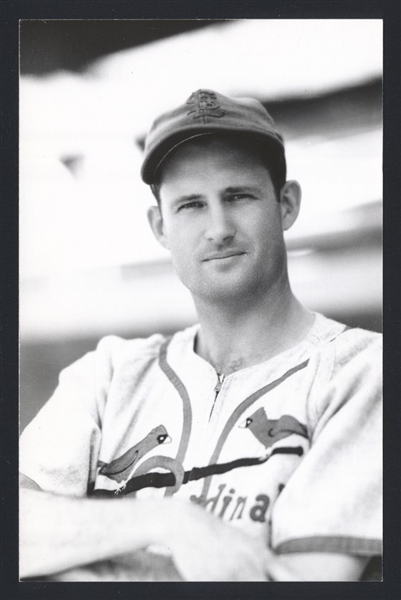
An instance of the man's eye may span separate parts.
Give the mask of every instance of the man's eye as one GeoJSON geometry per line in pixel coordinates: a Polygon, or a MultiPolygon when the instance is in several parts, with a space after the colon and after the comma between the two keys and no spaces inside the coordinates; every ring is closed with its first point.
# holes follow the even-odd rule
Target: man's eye
{"type": "Polygon", "coordinates": [[[254,198],[255,197],[248,193],[237,193],[239,194],[234,194],[229,197],[229,201],[235,201],[254,198]]]}
{"type": "Polygon", "coordinates": [[[199,202],[190,202],[185,204],[184,204],[179,207],[178,210],[179,211],[184,210],[182,209],[200,208],[202,207],[202,204],[199,202]]]}

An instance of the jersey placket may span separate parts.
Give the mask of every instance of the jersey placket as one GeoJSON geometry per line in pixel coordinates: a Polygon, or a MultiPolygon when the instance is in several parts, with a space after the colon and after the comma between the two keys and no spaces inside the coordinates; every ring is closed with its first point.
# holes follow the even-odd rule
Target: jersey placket
{"type": "Polygon", "coordinates": [[[212,406],[210,412],[209,417],[209,421],[210,423],[212,417],[216,402],[224,381],[226,375],[217,373],[217,382],[214,388],[214,397],[212,406]]]}

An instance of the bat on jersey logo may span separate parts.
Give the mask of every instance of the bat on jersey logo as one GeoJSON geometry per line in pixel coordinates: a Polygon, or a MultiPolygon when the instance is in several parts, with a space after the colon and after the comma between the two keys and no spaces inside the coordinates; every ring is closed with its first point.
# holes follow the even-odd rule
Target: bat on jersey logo
{"type": "Polygon", "coordinates": [[[159,466],[170,471],[170,473],[150,472],[141,468],[136,468],[138,461],[151,450],[161,444],[168,443],[171,439],[163,425],[156,427],[144,438],[121,456],[109,463],[100,463],[101,468],[99,473],[112,479],[119,484],[115,492],[104,490],[95,490],[93,495],[102,496],[108,496],[121,492],[125,495],[147,487],[165,487],[177,485],[177,475],[180,485],[214,475],[222,474],[237,468],[254,466],[265,462],[274,455],[283,454],[290,454],[302,456],[304,451],[301,446],[278,446],[272,447],[274,443],[294,433],[306,438],[308,433],[305,426],[289,415],[285,415],[276,421],[268,419],[262,407],[242,422],[239,426],[250,431],[265,447],[266,453],[262,456],[241,458],[225,463],[210,464],[204,467],[195,467],[185,473],[181,465],[177,465],[175,460],[159,456],[145,461],[144,465],[151,462],[152,470],[159,466]],[[165,464],[166,459],[175,465],[165,464]]]}
{"type": "Polygon", "coordinates": [[[120,484],[118,489],[124,488],[129,479],[131,478],[139,460],[157,446],[171,442],[171,439],[163,425],[159,425],[150,431],[145,437],[119,457],[108,463],[99,461],[98,466],[101,466],[99,474],[104,475],[120,484]]]}

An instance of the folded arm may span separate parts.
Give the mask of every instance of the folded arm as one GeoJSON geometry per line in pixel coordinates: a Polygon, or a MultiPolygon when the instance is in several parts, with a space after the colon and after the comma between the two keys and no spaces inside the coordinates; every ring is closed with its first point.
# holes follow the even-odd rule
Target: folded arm
{"type": "Polygon", "coordinates": [[[49,575],[69,569],[138,550],[158,541],[163,532],[167,533],[171,503],[159,503],[134,501],[130,500],[111,502],[107,500],[92,500],[59,496],[31,489],[21,489],[20,496],[20,574],[21,578],[49,575]]]}
{"type": "Polygon", "coordinates": [[[64,497],[43,492],[33,483],[26,482],[20,493],[20,574],[22,578],[50,575],[75,570],[75,576],[70,575],[70,580],[80,580],[79,568],[103,561],[113,561],[99,578],[113,578],[111,565],[127,574],[127,579],[136,580],[133,571],[139,562],[131,559],[139,551],[153,545],[161,546],[169,552],[181,576],[187,581],[265,581],[271,579],[279,581],[337,581],[358,580],[364,568],[367,559],[352,556],[317,553],[296,554],[277,556],[265,546],[262,542],[225,523],[198,506],[170,499],[142,501],[128,498],[113,502],[109,500],[64,497]]]}
{"type": "Polygon", "coordinates": [[[227,525],[200,507],[172,499],[148,500],[125,499],[116,501],[58,496],[35,489],[31,486],[20,488],[20,578],[48,576],[111,559],[130,568],[129,556],[150,546],[161,546],[169,552],[182,578],[192,581],[237,580],[260,581],[266,579],[266,566],[271,555],[261,542],[238,530],[227,525]]]}

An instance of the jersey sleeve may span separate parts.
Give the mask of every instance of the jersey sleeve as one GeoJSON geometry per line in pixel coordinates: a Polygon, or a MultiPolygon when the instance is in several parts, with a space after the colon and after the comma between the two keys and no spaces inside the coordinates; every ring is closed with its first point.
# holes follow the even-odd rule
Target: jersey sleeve
{"type": "Polygon", "coordinates": [[[337,369],[327,384],[317,392],[311,417],[311,448],[282,491],[275,504],[272,515],[272,546],[277,553],[308,552],[330,552],[364,556],[381,555],[382,523],[382,385],[381,370],[382,356],[380,339],[376,338],[375,342],[337,369]]]}
{"type": "Polygon", "coordinates": [[[20,440],[20,453],[19,468],[23,478],[31,487],[35,484],[45,491],[64,495],[85,496],[90,481],[94,480],[101,435],[101,416],[112,374],[112,367],[107,355],[108,340],[106,338],[99,343],[97,351],[89,353],[62,371],[59,378],[59,384],[52,396],[22,433],[20,440]]]}

